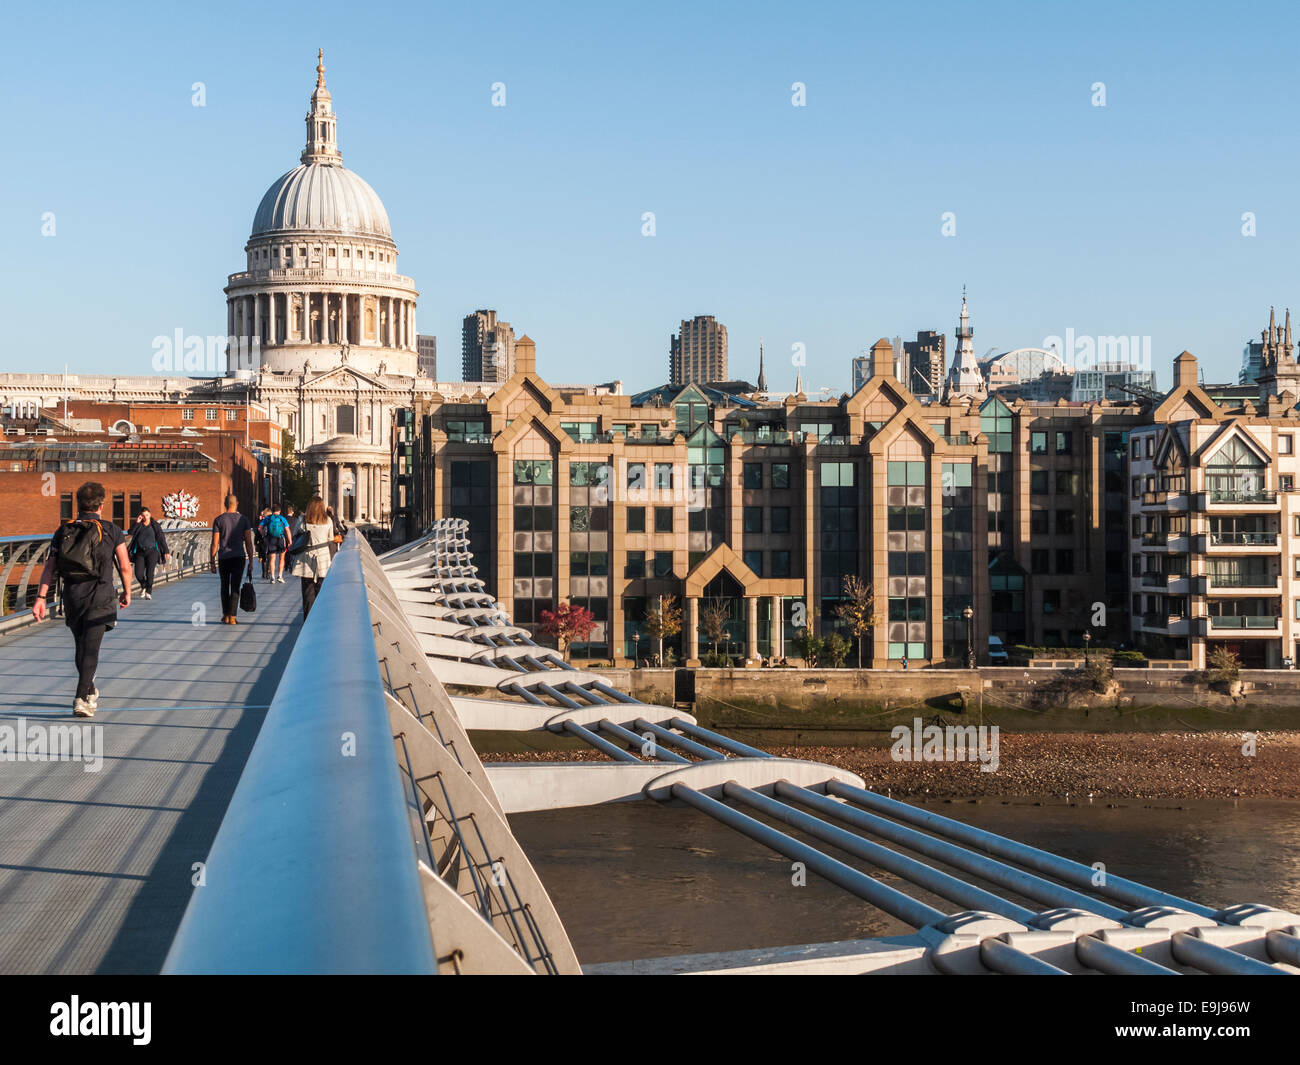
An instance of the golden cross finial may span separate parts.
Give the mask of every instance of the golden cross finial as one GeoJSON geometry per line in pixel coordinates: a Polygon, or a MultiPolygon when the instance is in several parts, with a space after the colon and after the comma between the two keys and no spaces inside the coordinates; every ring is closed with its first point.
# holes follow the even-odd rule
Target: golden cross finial
{"type": "Polygon", "coordinates": [[[323,62],[323,48],[318,49],[318,64],[317,68],[318,78],[318,84],[323,84],[324,80],[324,74],[325,68],[323,62]]]}

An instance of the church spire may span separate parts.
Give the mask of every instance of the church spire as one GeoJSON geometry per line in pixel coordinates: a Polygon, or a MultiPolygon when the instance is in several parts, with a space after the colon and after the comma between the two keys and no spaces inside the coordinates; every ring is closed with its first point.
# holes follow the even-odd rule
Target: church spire
{"type": "Polygon", "coordinates": [[[307,144],[301,156],[302,163],[341,166],[341,156],[337,146],[337,117],[332,110],[332,100],[325,81],[325,67],[323,61],[323,48],[318,53],[317,77],[316,86],[311,97],[311,109],[306,117],[307,131],[307,144]]]}
{"type": "Polygon", "coordinates": [[[960,395],[985,393],[987,389],[985,381],[977,362],[973,346],[973,330],[970,325],[965,286],[963,286],[962,305],[956,334],[957,346],[946,384],[945,395],[949,398],[960,395]]]}
{"type": "Polygon", "coordinates": [[[764,351],[762,338],[760,341],[760,363],[757,386],[757,390],[761,393],[767,391],[764,366],[764,351]]]}

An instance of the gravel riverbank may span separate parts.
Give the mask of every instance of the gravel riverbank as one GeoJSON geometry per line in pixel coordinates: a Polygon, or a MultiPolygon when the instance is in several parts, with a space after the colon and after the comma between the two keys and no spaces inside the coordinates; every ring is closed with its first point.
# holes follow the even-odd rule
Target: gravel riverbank
{"type": "MultiPolygon", "coordinates": [[[[894,762],[888,745],[768,747],[772,755],[825,762],[858,773],[871,789],[906,798],[1048,797],[1185,799],[1198,798],[1243,798],[1300,799],[1300,732],[1261,732],[1255,735],[1255,754],[1244,755],[1242,732],[1168,732],[1107,734],[1067,733],[1000,733],[997,771],[981,772],[978,762],[894,762]]],[[[483,754],[484,762],[604,760],[604,756],[585,751],[483,754]]]]}

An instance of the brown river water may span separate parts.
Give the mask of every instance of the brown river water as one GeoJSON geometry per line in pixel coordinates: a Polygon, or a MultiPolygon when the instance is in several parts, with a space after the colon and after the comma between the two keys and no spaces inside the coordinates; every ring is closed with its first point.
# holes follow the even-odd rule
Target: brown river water
{"type": "MultiPolygon", "coordinates": [[[[790,861],[688,806],[637,802],[513,815],[510,824],[548,890],[583,964],[908,933],[909,927],[809,872],[805,886],[793,886],[790,861]]],[[[1257,901],[1300,913],[1300,802],[1288,800],[1115,800],[1115,805],[985,799],[926,804],[936,812],[1087,864],[1104,861],[1107,871],[1210,906],[1257,901]]],[[[919,891],[853,857],[826,847],[829,853],[950,913],[961,907],[919,891]]],[[[1049,907],[1015,898],[1037,910],[1049,907]]]]}

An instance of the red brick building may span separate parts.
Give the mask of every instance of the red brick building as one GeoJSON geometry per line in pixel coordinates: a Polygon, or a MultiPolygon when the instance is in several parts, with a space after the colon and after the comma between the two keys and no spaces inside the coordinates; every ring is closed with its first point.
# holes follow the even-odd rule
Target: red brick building
{"type": "MultiPolygon", "coordinates": [[[[253,451],[264,451],[269,457],[269,464],[277,465],[281,455],[282,428],[272,420],[264,404],[252,402],[151,403],[74,400],[67,402],[64,417],[69,423],[98,421],[100,431],[127,434],[163,435],[185,431],[206,435],[217,433],[232,435],[253,451]]],[[[81,424],[78,431],[93,431],[91,427],[81,424]]],[[[43,413],[47,418],[61,411],[43,413]]]]}
{"type": "Polygon", "coordinates": [[[269,479],[258,457],[230,434],[214,434],[202,439],[151,436],[125,440],[98,434],[6,437],[0,445],[0,536],[21,535],[51,531],[62,521],[74,515],[76,488],[88,481],[99,481],[106,489],[104,516],[126,529],[146,505],[157,518],[180,515],[167,513],[165,500],[184,492],[197,501],[195,512],[185,514],[186,519],[210,523],[223,509],[224,496],[232,490],[240,499],[240,510],[252,519],[266,502],[269,479]]]}

